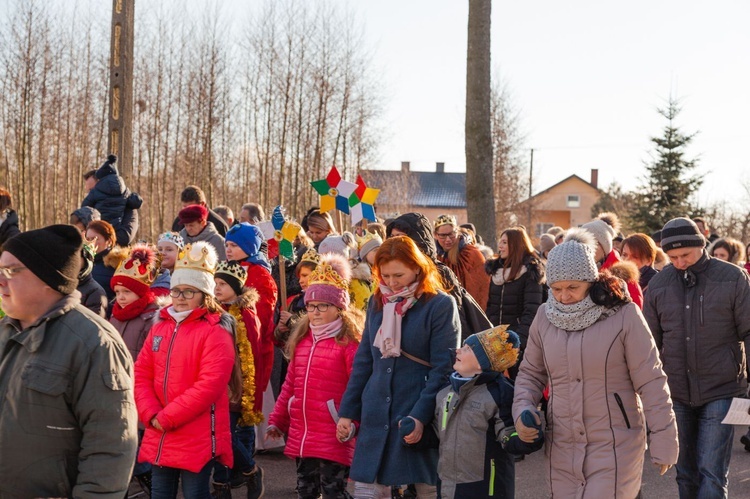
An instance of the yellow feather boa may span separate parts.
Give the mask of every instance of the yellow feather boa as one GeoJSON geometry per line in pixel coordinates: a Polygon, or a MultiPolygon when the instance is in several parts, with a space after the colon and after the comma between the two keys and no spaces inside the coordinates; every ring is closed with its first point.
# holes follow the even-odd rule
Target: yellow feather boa
{"type": "Polygon", "coordinates": [[[235,303],[229,307],[229,313],[236,319],[236,344],[238,348],[242,375],[242,385],[241,416],[238,424],[245,426],[253,426],[263,421],[264,417],[261,411],[254,411],[255,399],[255,373],[254,358],[251,345],[248,339],[246,327],[240,309],[235,303]]]}

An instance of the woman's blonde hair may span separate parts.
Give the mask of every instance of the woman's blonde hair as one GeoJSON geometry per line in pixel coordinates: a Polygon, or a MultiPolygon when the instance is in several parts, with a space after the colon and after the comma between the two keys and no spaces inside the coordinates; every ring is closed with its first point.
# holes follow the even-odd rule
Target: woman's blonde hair
{"type": "MultiPolygon", "coordinates": [[[[343,321],[343,325],[341,330],[335,338],[337,343],[341,344],[345,344],[351,341],[359,342],[361,339],[362,331],[364,326],[365,316],[363,312],[350,306],[348,309],[341,310],[339,314],[343,321]]],[[[296,324],[287,341],[284,350],[285,357],[289,360],[293,358],[295,349],[298,344],[307,333],[309,328],[309,318],[306,314],[296,324]]]]}

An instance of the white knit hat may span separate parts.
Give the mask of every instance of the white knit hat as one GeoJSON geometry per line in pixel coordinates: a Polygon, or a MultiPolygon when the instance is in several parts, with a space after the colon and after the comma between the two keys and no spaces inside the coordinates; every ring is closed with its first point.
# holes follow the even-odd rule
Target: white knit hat
{"type": "Polygon", "coordinates": [[[613,239],[617,233],[612,227],[602,220],[596,219],[581,226],[584,229],[591,233],[603,249],[605,257],[611,253],[613,249],[613,239]]]}
{"type": "Polygon", "coordinates": [[[352,251],[356,252],[357,246],[355,236],[350,232],[346,231],[341,235],[328,235],[320,244],[318,250],[318,254],[333,253],[341,255],[348,259],[357,254],[352,255],[352,251]]]}
{"type": "Polygon", "coordinates": [[[213,296],[215,287],[214,274],[218,260],[216,251],[211,244],[202,241],[186,245],[183,251],[181,251],[175,264],[174,273],[172,274],[170,284],[171,288],[181,285],[188,285],[196,288],[206,294],[213,296]]]}
{"type": "Polygon", "coordinates": [[[596,242],[589,231],[579,228],[574,228],[567,231],[564,242],[556,246],[549,252],[546,271],[548,283],[553,284],[560,281],[577,281],[594,282],[598,275],[598,269],[594,259],[596,242]]]}

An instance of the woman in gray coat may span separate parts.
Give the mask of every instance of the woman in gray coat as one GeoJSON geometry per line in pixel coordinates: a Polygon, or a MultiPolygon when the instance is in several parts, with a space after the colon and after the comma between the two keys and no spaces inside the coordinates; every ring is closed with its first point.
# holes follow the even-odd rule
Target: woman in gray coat
{"type": "Polygon", "coordinates": [[[369,304],[366,323],[355,359],[350,380],[340,406],[337,436],[341,442],[351,438],[354,432],[353,421],[360,423],[350,476],[355,482],[355,498],[391,498],[391,485],[416,484],[418,497],[434,498],[436,494],[438,449],[431,426],[438,391],[447,385],[452,363],[450,350],[456,348],[459,328],[458,312],[454,300],[442,291],[440,276],[434,263],[422,253],[413,241],[405,236],[398,236],[386,240],[376,253],[373,273],[380,285],[369,304]]]}
{"type": "Polygon", "coordinates": [[[595,243],[585,231],[570,229],[564,243],[552,249],[548,258],[547,274],[550,290],[548,301],[540,307],[530,329],[528,343],[515,385],[513,413],[519,437],[529,443],[538,431],[523,424],[521,417],[526,410],[538,421],[537,405],[546,386],[550,387],[545,444],[549,465],[550,492],[553,497],[604,498],[610,497],[635,498],[639,495],[648,428],[651,459],[663,475],[678,459],[677,429],[666,377],[654,341],[639,309],[629,298],[623,281],[605,272],[599,273],[594,259],[595,243]]]}

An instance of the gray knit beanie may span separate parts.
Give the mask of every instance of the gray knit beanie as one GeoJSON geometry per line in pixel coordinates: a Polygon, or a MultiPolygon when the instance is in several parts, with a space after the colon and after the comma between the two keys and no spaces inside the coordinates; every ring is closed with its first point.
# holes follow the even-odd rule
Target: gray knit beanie
{"type": "Polygon", "coordinates": [[[343,256],[348,259],[356,255],[357,245],[354,235],[350,232],[346,231],[341,235],[328,235],[320,244],[318,250],[318,254],[331,253],[335,253],[343,256]]]}
{"type": "Polygon", "coordinates": [[[597,279],[598,273],[597,265],[594,259],[596,242],[590,233],[586,229],[574,228],[567,231],[564,242],[554,247],[550,252],[547,259],[547,281],[551,284],[561,281],[578,281],[593,282],[597,279]]]}
{"type": "Polygon", "coordinates": [[[546,252],[550,250],[555,247],[555,243],[554,236],[550,234],[546,233],[540,236],[540,253],[544,254],[546,252]]]}
{"type": "Polygon", "coordinates": [[[661,232],[661,247],[664,252],[677,248],[688,247],[705,247],[705,239],[696,225],[690,218],[680,217],[668,221],[664,226],[661,232]]]}
{"type": "Polygon", "coordinates": [[[596,219],[581,226],[582,228],[591,233],[603,249],[605,257],[611,253],[613,249],[613,239],[616,234],[615,230],[603,220],[596,219]]]}

